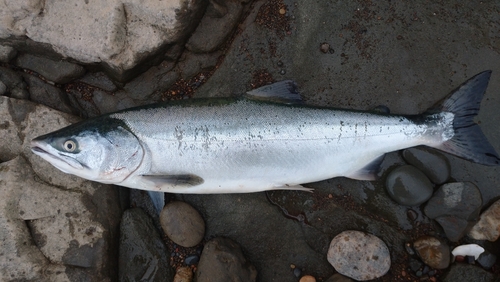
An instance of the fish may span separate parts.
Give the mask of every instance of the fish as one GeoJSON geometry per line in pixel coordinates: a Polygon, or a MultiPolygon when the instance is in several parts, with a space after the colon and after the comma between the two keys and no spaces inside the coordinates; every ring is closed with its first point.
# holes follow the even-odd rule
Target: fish
{"type": "Polygon", "coordinates": [[[473,119],[477,114],[491,76],[491,71],[484,71],[466,81],[441,102],[420,115],[399,115],[313,106],[303,103],[295,83],[289,79],[249,91],[244,97],[186,99],[132,108],[92,118],[35,138],[31,142],[31,151],[62,171],[93,181],[149,191],[158,209],[162,208],[162,200],[155,196],[158,192],[200,194],[209,193],[245,193],[279,189],[311,191],[302,184],[338,177],[346,177],[359,180],[374,180],[383,157],[387,153],[415,146],[425,145],[482,165],[495,166],[500,164],[499,156],[473,119]]]}

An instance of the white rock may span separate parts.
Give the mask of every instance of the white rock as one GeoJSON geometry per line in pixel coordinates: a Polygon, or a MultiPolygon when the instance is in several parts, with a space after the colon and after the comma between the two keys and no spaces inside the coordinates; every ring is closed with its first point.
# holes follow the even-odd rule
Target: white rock
{"type": "Polygon", "coordinates": [[[488,240],[493,242],[497,240],[500,236],[500,200],[495,201],[489,208],[480,215],[480,220],[475,224],[471,230],[468,235],[472,238],[478,240],[488,240]]]}
{"type": "Polygon", "coordinates": [[[467,244],[465,245],[461,245],[454,248],[452,252],[453,256],[474,256],[476,261],[478,259],[480,255],[484,252],[484,248],[476,244],[467,244]]]}

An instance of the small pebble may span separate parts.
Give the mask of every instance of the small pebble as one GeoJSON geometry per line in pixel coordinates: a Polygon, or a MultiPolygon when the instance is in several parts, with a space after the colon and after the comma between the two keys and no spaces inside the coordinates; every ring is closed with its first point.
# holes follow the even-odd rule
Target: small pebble
{"type": "Polygon", "coordinates": [[[174,277],[173,282],[191,282],[193,279],[193,272],[191,268],[189,267],[181,267],[176,270],[176,273],[174,277]]]}
{"type": "Polygon", "coordinates": [[[458,262],[463,262],[465,261],[465,257],[460,255],[456,256],[455,257],[455,261],[458,262]]]}
{"type": "Polygon", "coordinates": [[[330,48],[330,45],[327,43],[322,43],[320,46],[320,48],[321,52],[326,53],[328,53],[330,48]]]}
{"type": "Polygon", "coordinates": [[[281,75],[285,75],[286,74],[286,70],[284,69],[283,68],[280,72],[281,75]]]}
{"type": "Polygon", "coordinates": [[[188,266],[197,264],[199,262],[199,258],[201,258],[197,255],[191,255],[187,257],[186,257],[184,261],[187,266],[188,264],[188,266]]]}
{"type": "Polygon", "coordinates": [[[285,15],[286,13],[286,9],[285,8],[281,8],[280,10],[279,8],[279,14],[281,15],[285,15]]]}
{"type": "Polygon", "coordinates": [[[300,277],[302,274],[302,273],[301,269],[297,268],[295,268],[294,267],[293,272],[296,277],[300,277]]]}
{"type": "Polygon", "coordinates": [[[384,114],[390,114],[390,110],[387,106],[383,105],[379,105],[374,108],[373,109],[374,112],[384,114]]]}
{"type": "Polygon", "coordinates": [[[411,256],[415,255],[415,252],[413,248],[412,248],[410,243],[406,243],[405,245],[405,249],[409,255],[413,255],[411,256]]]}
{"type": "Polygon", "coordinates": [[[409,263],[409,267],[411,271],[415,273],[416,272],[421,269],[421,268],[423,265],[424,264],[420,261],[414,258],[410,258],[409,263]]]}
{"type": "Polygon", "coordinates": [[[410,209],[407,211],[407,215],[408,219],[412,220],[410,221],[415,221],[418,217],[417,211],[416,213],[414,210],[410,209]]]}
{"type": "Polygon", "coordinates": [[[473,256],[467,255],[466,257],[465,255],[466,262],[469,264],[475,264],[475,257],[473,256]]]}
{"type": "Polygon", "coordinates": [[[434,237],[428,236],[424,236],[417,239],[413,244],[413,246],[424,263],[433,268],[438,269],[444,269],[448,267],[450,263],[450,253],[449,246],[440,240],[434,237]]]}
{"type": "Polygon", "coordinates": [[[482,253],[477,260],[477,261],[483,268],[487,270],[491,269],[494,264],[495,264],[496,260],[497,259],[495,255],[486,251],[482,253]]]}
{"type": "Polygon", "coordinates": [[[282,67],[284,65],[282,61],[278,61],[277,64],[278,67],[282,67]]]}
{"type": "Polygon", "coordinates": [[[300,282],[316,282],[316,279],[312,276],[310,275],[306,275],[302,277],[301,278],[299,281],[300,282]]]}

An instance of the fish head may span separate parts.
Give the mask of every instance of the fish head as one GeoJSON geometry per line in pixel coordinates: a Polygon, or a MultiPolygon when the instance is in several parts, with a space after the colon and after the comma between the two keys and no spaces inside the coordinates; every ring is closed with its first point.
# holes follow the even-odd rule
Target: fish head
{"type": "Polygon", "coordinates": [[[118,184],[124,180],[140,166],[144,155],[144,151],[137,137],[127,129],[125,125],[115,120],[102,120],[98,122],[92,120],[88,122],[78,123],[48,134],[40,136],[32,140],[31,145],[32,152],[41,157],[60,170],[66,173],[72,174],[83,178],[104,183],[118,184]]]}

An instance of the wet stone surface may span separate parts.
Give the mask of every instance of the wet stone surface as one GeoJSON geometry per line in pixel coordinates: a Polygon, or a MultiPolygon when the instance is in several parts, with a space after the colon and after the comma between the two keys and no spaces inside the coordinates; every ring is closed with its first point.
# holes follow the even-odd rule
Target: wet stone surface
{"type": "Polygon", "coordinates": [[[434,237],[428,236],[418,238],[414,243],[413,241],[413,246],[417,252],[418,256],[421,258],[424,263],[433,268],[438,269],[444,269],[448,267],[450,263],[450,251],[449,247],[445,242],[434,237]]]}
{"type": "Polygon", "coordinates": [[[386,189],[391,198],[402,205],[409,206],[414,206],[419,205],[427,201],[432,196],[433,190],[433,185],[426,176],[426,175],[416,168],[408,165],[398,167],[389,173],[386,180],[386,189]]]}
{"type": "Polygon", "coordinates": [[[406,149],[402,152],[403,157],[407,163],[414,166],[423,172],[429,179],[429,180],[435,184],[441,184],[445,182],[449,179],[450,175],[450,165],[448,159],[444,155],[440,153],[435,150],[424,147],[418,147],[414,148],[406,149]]]}

